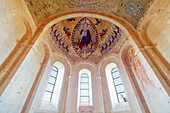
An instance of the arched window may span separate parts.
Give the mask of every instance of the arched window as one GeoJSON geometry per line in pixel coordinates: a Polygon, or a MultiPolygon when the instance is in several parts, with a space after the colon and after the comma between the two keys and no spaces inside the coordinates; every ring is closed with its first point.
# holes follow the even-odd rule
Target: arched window
{"type": "Polygon", "coordinates": [[[85,73],[84,72],[81,76],[80,81],[80,105],[90,105],[90,99],[89,84],[89,76],[85,73]]]}
{"type": "MultiPolygon", "coordinates": [[[[130,109],[129,104],[127,101],[127,99],[124,88],[122,82],[121,77],[116,64],[114,63],[109,63],[106,67],[105,69],[106,79],[107,84],[110,98],[109,98],[111,102],[112,108],[113,110],[119,112],[117,111],[128,110],[130,109]]],[[[122,76],[124,76],[123,74],[122,76]]],[[[103,90],[105,90],[104,88],[103,90]]]]}
{"type": "Polygon", "coordinates": [[[50,76],[51,77],[49,77],[47,85],[43,99],[45,101],[51,101],[54,90],[55,85],[58,73],[58,68],[54,66],[53,67],[51,71],[50,76]]]}
{"type": "Polygon", "coordinates": [[[112,75],[115,88],[117,97],[118,98],[118,102],[127,102],[127,97],[125,93],[124,86],[123,88],[122,80],[121,80],[119,72],[117,67],[114,67],[111,72],[112,75]]]}
{"type": "Polygon", "coordinates": [[[79,111],[79,108],[82,106],[92,106],[92,89],[91,76],[91,72],[87,69],[81,69],[79,72],[79,78],[78,87],[78,91],[77,106],[77,111],[79,111]]]}
{"type": "Polygon", "coordinates": [[[44,95],[42,99],[43,101],[41,103],[41,109],[58,109],[58,106],[61,94],[62,88],[64,77],[65,69],[64,65],[60,62],[55,62],[53,67],[52,68],[50,73],[49,74],[48,79],[46,78],[44,78],[45,83],[46,82],[45,86],[46,84],[44,91],[44,95]]]}

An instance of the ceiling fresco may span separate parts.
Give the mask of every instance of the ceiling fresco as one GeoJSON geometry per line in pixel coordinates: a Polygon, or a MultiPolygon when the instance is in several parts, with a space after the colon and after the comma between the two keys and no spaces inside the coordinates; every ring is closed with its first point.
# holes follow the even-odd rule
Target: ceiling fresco
{"type": "Polygon", "coordinates": [[[71,56],[74,60],[79,58],[83,60],[90,59],[90,58],[95,59],[101,58],[111,51],[115,53],[119,51],[121,46],[124,42],[125,41],[125,37],[122,31],[119,27],[104,20],[96,18],[80,17],[78,18],[71,18],[63,20],[53,25],[49,28],[50,35],[50,39],[55,43],[55,48],[56,46],[59,50],[59,51],[63,53],[70,58],[71,56]],[[111,49],[114,48],[113,50],[111,49]]]}
{"type": "Polygon", "coordinates": [[[149,7],[150,5],[154,0],[25,0],[26,4],[27,5],[34,20],[37,25],[39,24],[45,19],[55,14],[67,11],[82,10],[88,10],[99,11],[104,13],[113,14],[123,18],[129,22],[136,28],[140,20],[149,7]]]}

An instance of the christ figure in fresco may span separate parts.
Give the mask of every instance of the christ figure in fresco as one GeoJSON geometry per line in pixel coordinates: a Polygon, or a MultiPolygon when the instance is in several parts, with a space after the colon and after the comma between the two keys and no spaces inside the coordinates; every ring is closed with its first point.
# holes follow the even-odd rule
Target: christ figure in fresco
{"type": "Polygon", "coordinates": [[[82,47],[86,46],[87,48],[88,44],[90,44],[91,40],[91,34],[89,28],[88,30],[88,25],[86,22],[83,26],[83,28],[80,32],[79,41],[79,48],[82,49],[82,47]]]}

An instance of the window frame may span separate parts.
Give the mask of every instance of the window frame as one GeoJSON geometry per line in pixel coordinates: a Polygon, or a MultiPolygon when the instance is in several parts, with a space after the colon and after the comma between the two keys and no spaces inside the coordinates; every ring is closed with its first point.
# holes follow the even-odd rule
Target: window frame
{"type": "Polygon", "coordinates": [[[89,75],[86,73],[82,73],[80,76],[80,91],[79,89],[80,95],[80,101],[79,99],[80,103],[79,101],[80,105],[81,106],[86,106],[90,105],[90,94],[89,81],[89,75]],[[83,90],[87,90],[88,92],[88,96],[85,96],[81,94],[82,89],[83,90]],[[88,89],[81,88],[81,85],[84,84],[88,85],[88,89]],[[88,101],[81,101],[81,97],[88,97],[88,101]],[[88,78],[88,82],[84,82],[83,83],[82,78],[88,78]],[[88,104],[87,105],[83,104],[85,105],[81,104],[83,102],[87,102],[88,104]],[[82,75],[87,75],[87,77],[82,77],[82,75]]]}
{"type": "Polygon", "coordinates": [[[48,81],[46,87],[43,99],[44,101],[48,101],[51,102],[54,91],[57,78],[59,71],[57,67],[55,66],[53,66],[51,70],[50,75],[48,79],[48,81]],[[45,99],[44,98],[46,94],[45,93],[50,93],[49,96],[50,94],[50,99],[49,100],[45,99]],[[50,87],[52,87],[52,91],[49,91],[47,88],[49,84],[53,86],[50,87]],[[54,82],[53,83],[49,82],[50,78],[53,78],[54,80],[54,82]],[[56,77],[52,75],[51,76],[52,72],[55,72],[56,73],[56,77]],[[54,68],[56,69],[53,69],[54,68]]]}
{"type": "Polygon", "coordinates": [[[126,93],[121,79],[119,71],[117,67],[113,67],[115,68],[112,68],[111,73],[113,81],[114,86],[116,93],[117,98],[119,103],[124,102],[128,102],[127,96],[125,97],[122,96],[123,92],[126,96],[126,93]],[[116,84],[115,79],[119,79],[120,77],[120,82],[122,83],[116,84]],[[119,86],[121,86],[123,90],[119,92],[117,88],[119,86]],[[117,74],[119,74],[117,78],[117,75],[115,78],[114,75],[117,71],[117,74]],[[124,100],[122,101],[121,101],[119,96],[117,95],[121,95],[121,98],[124,100]],[[116,70],[115,71],[115,69],[116,69],[116,70]]]}

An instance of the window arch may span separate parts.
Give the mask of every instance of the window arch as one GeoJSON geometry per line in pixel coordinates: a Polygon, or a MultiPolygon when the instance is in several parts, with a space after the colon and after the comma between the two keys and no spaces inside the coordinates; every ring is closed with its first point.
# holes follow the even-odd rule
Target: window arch
{"type": "Polygon", "coordinates": [[[80,105],[90,105],[90,99],[89,84],[89,78],[88,74],[84,73],[81,75],[80,82],[80,105]]]}
{"type": "Polygon", "coordinates": [[[91,106],[92,104],[92,89],[91,76],[91,72],[87,69],[81,69],[79,72],[79,76],[78,89],[77,104],[77,111],[79,111],[79,107],[82,106],[91,106]]]}
{"type": "Polygon", "coordinates": [[[121,107],[122,108],[124,105],[124,111],[125,109],[128,110],[130,109],[129,104],[127,100],[127,98],[125,94],[125,91],[122,84],[121,78],[116,64],[114,63],[109,63],[105,68],[106,80],[108,88],[109,94],[108,96],[111,98],[109,98],[112,106],[112,109],[115,111],[122,111],[121,107]],[[123,95],[123,99],[122,97],[123,95]],[[123,91],[122,89],[123,88],[123,91]]]}
{"type": "Polygon", "coordinates": [[[55,85],[58,73],[58,68],[55,66],[54,65],[51,71],[50,76],[48,80],[47,86],[44,94],[43,100],[46,101],[51,101],[54,90],[55,85]]]}
{"type": "Polygon", "coordinates": [[[118,98],[118,102],[127,102],[127,97],[125,93],[124,86],[123,88],[122,80],[121,80],[119,72],[117,67],[114,67],[111,72],[112,75],[115,88],[117,97],[118,98]]]}
{"type": "Polygon", "coordinates": [[[42,99],[43,100],[41,104],[41,109],[53,109],[53,108],[57,109],[58,107],[60,97],[63,83],[64,76],[65,70],[65,66],[60,62],[55,62],[53,67],[52,68],[48,78],[46,82],[47,84],[46,83],[46,88],[44,90],[44,95],[42,99]]]}

